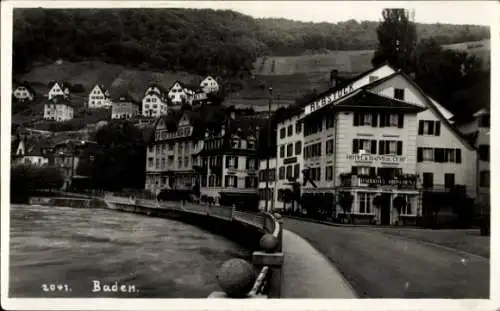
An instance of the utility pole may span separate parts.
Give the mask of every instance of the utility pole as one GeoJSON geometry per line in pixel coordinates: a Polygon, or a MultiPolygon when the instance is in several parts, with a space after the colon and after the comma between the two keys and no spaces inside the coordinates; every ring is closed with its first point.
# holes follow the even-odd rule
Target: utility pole
{"type": "Polygon", "coordinates": [[[271,199],[269,195],[269,181],[270,173],[269,175],[270,167],[269,169],[270,163],[270,158],[271,138],[271,116],[272,94],[272,87],[268,88],[269,93],[268,108],[267,129],[268,127],[267,134],[267,149],[266,170],[266,197],[265,208],[268,213],[269,211],[269,200],[271,199]]]}

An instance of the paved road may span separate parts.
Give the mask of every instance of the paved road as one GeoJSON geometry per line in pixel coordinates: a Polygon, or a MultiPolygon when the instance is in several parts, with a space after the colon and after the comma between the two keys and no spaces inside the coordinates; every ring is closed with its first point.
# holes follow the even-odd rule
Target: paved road
{"type": "Polygon", "coordinates": [[[336,227],[290,219],[284,219],[284,228],[301,236],[333,262],[333,263],[355,290],[360,298],[478,298],[489,298],[489,263],[488,259],[477,256],[460,253],[411,240],[403,237],[385,234],[381,231],[368,228],[354,227],[336,227]]]}

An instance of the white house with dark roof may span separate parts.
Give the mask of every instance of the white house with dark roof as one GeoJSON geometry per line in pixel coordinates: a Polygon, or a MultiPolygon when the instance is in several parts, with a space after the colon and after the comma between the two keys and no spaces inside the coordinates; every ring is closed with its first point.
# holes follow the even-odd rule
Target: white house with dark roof
{"type": "Polygon", "coordinates": [[[200,88],[206,93],[218,92],[219,90],[219,83],[211,76],[206,76],[200,83],[200,88]]]}
{"type": "Polygon", "coordinates": [[[67,121],[73,119],[74,115],[74,109],[72,103],[66,98],[62,95],[57,95],[46,101],[44,105],[44,119],[48,120],[52,120],[60,122],[67,121]]]}
{"type": "Polygon", "coordinates": [[[50,87],[50,89],[47,96],[49,100],[57,96],[62,96],[66,98],[69,97],[70,93],[70,88],[68,83],[63,81],[57,81],[53,83],[52,83],[50,87]]]}
{"type": "Polygon", "coordinates": [[[35,93],[31,87],[29,85],[25,84],[21,84],[16,86],[12,93],[14,98],[15,98],[19,101],[33,101],[34,97],[35,97],[35,93]]]}
{"type": "Polygon", "coordinates": [[[179,105],[183,103],[183,101],[188,101],[188,95],[183,85],[180,81],[175,81],[173,85],[171,87],[168,92],[168,97],[170,101],[172,104],[179,105]]]}
{"type": "Polygon", "coordinates": [[[93,108],[110,108],[112,105],[112,103],[109,92],[104,86],[100,84],[96,84],[92,90],[90,92],[88,98],[88,107],[92,109],[93,108]]]}
{"type": "Polygon", "coordinates": [[[161,85],[155,84],[151,84],[146,90],[143,97],[142,102],[142,115],[146,117],[154,117],[156,118],[162,115],[166,115],[168,111],[167,92],[161,85]]]}

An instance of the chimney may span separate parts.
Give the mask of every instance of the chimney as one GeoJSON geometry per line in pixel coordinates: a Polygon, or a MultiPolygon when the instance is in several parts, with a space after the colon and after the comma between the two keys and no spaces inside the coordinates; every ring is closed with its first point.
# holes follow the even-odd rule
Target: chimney
{"type": "Polygon", "coordinates": [[[335,87],[338,83],[338,70],[336,69],[332,69],[330,75],[330,83],[331,87],[335,87]]]}

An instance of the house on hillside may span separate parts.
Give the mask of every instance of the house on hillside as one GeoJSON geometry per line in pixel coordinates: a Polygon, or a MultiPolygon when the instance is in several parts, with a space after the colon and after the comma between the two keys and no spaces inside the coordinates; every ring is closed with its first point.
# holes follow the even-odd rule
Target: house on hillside
{"type": "Polygon", "coordinates": [[[132,96],[128,92],[119,96],[113,100],[112,105],[111,115],[111,119],[129,119],[134,117],[140,114],[140,103],[132,96]]]}
{"type": "Polygon", "coordinates": [[[49,100],[57,96],[64,96],[62,97],[67,98],[69,97],[71,92],[71,88],[69,83],[64,81],[55,81],[50,83],[49,84],[49,88],[50,88],[47,96],[49,100]]]}
{"type": "Polygon", "coordinates": [[[171,103],[176,106],[180,106],[184,103],[192,105],[195,93],[195,90],[199,88],[198,86],[188,85],[183,83],[179,81],[175,81],[171,87],[168,92],[168,98],[171,103]]]}
{"type": "Polygon", "coordinates": [[[22,83],[20,84],[15,86],[12,94],[14,98],[20,102],[31,101],[33,101],[35,97],[35,92],[28,83],[22,83]]]}
{"type": "Polygon", "coordinates": [[[74,115],[74,107],[72,103],[63,95],[57,95],[46,101],[44,105],[44,119],[48,120],[52,120],[60,122],[69,120],[73,119],[74,115]]]}
{"type": "Polygon", "coordinates": [[[207,76],[201,81],[199,87],[203,89],[204,92],[208,94],[209,93],[218,92],[219,90],[219,83],[211,76],[207,76]]]}
{"type": "Polygon", "coordinates": [[[156,118],[162,115],[166,115],[168,110],[167,95],[167,90],[162,86],[158,84],[151,84],[146,90],[143,97],[142,102],[142,116],[149,117],[154,117],[156,118]]]}
{"type": "Polygon", "coordinates": [[[41,166],[49,164],[49,160],[51,157],[51,148],[49,140],[46,138],[42,138],[38,140],[34,139],[29,139],[27,135],[20,135],[13,141],[12,148],[13,155],[12,153],[11,165],[21,165],[19,164],[41,166]]]}
{"type": "Polygon", "coordinates": [[[88,107],[92,109],[93,108],[110,108],[112,104],[110,95],[108,90],[101,84],[96,84],[92,90],[90,91],[88,99],[88,107]]]}

